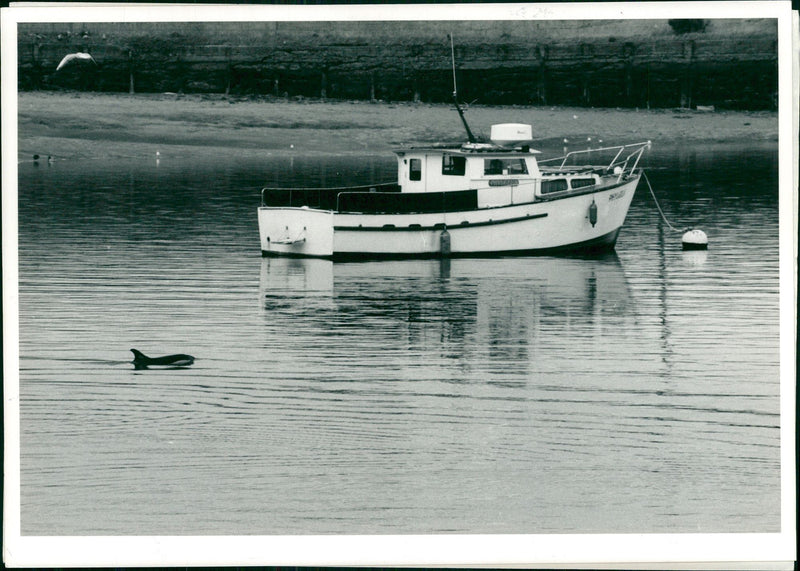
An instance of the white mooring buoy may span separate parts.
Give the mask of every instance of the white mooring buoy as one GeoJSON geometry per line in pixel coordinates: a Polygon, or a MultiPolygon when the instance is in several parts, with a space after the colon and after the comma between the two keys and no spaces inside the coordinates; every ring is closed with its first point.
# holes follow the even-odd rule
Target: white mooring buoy
{"type": "Polygon", "coordinates": [[[682,239],[682,245],[684,250],[706,250],[708,247],[708,239],[706,233],[699,229],[690,229],[683,234],[682,239]]]}
{"type": "MultiPolygon", "coordinates": [[[[684,233],[682,237],[682,244],[683,250],[708,250],[708,239],[706,234],[702,230],[689,228],[684,233]]],[[[672,231],[679,232],[680,230],[676,228],[668,221],[661,208],[645,171],[643,169],[642,175],[647,184],[656,206],[663,220],[672,231]]],[[[650,145],[650,141],[648,141],[648,146],[650,145]]],[[[616,169],[620,167],[615,167],[615,175],[616,169]]]]}

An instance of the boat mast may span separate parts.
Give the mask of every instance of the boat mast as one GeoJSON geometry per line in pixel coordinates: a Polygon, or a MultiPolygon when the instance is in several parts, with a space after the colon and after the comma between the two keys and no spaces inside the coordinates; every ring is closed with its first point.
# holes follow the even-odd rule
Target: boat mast
{"type": "Polygon", "coordinates": [[[456,73],[454,53],[453,34],[448,34],[451,45],[451,55],[453,75],[453,97],[456,108],[467,133],[469,143],[475,143],[476,139],[471,130],[466,120],[462,109],[459,103],[457,95],[456,73]]]}

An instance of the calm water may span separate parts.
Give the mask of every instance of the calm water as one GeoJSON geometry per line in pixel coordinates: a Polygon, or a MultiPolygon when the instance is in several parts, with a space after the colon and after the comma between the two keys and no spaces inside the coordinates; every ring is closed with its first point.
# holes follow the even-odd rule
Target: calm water
{"type": "Polygon", "coordinates": [[[709,252],[681,252],[679,235],[665,227],[642,183],[614,254],[597,258],[528,258],[350,263],[260,258],[256,217],[262,184],[334,184],[393,175],[392,157],[371,160],[266,158],[202,164],[178,156],[155,161],[20,164],[19,206],[22,532],[29,535],[406,533],[779,532],[778,207],[776,147],[652,149],[645,165],[667,216],[678,228],[696,224],[709,234],[709,252]],[[186,351],[198,357],[193,368],[136,371],[131,364],[131,346],[153,355],[186,351]]]}

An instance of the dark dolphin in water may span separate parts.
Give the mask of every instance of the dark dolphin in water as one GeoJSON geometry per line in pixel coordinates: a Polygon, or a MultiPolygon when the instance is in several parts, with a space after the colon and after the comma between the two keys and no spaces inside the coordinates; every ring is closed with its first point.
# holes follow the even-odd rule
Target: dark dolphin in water
{"type": "Polygon", "coordinates": [[[182,367],[194,364],[194,357],[186,354],[176,354],[152,358],[147,356],[135,349],[130,349],[134,355],[133,363],[136,369],[145,369],[149,366],[163,366],[182,367]]]}

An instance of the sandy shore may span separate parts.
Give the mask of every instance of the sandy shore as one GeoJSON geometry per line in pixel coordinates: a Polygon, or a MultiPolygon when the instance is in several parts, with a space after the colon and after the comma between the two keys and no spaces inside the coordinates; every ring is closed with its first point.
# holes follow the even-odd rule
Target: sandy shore
{"type": "MultiPolygon", "coordinates": [[[[147,95],[46,92],[20,92],[18,99],[18,152],[20,160],[29,160],[35,154],[59,159],[148,156],[177,154],[201,157],[234,152],[241,155],[358,153],[383,154],[403,144],[465,140],[464,130],[451,104],[435,104],[226,98],[221,95],[206,96],[169,94],[147,95]]],[[[654,145],[670,145],[688,142],[778,141],[778,115],[774,112],[601,109],[551,107],[469,107],[468,122],[477,135],[487,135],[493,123],[520,122],[532,124],[538,147],[559,149],[565,137],[570,147],[591,143],[616,144],[652,140],[654,145]]]]}

